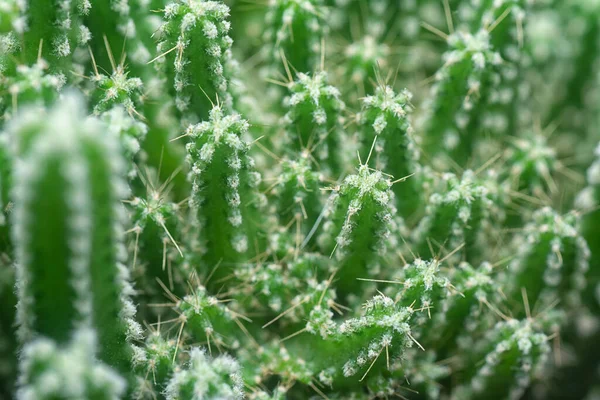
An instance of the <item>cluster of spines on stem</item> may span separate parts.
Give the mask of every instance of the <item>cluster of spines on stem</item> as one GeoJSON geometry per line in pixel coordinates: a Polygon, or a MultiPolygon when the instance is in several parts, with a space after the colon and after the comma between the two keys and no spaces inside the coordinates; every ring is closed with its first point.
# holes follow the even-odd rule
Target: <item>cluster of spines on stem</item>
{"type": "Polygon", "coordinates": [[[84,329],[75,331],[70,341],[61,345],[45,337],[38,338],[25,345],[22,350],[21,359],[19,388],[16,395],[19,400],[31,400],[35,399],[46,400],[61,398],[68,399],[82,399],[115,400],[120,399],[124,396],[126,389],[126,381],[114,371],[103,363],[98,361],[95,356],[95,350],[97,346],[94,330],[84,329]]]}
{"type": "Polygon", "coordinates": [[[126,251],[123,245],[123,224],[126,219],[125,211],[120,202],[127,194],[127,186],[123,179],[124,164],[115,137],[103,135],[103,125],[96,120],[83,118],[78,97],[70,95],[35,127],[14,125],[11,131],[13,141],[20,144],[15,153],[14,187],[15,211],[13,235],[16,244],[18,302],[17,316],[21,341],[26,342],[37,336],[45,336],[61,344],[66,342],[78,327],[92,327],[98,336],[100,359],[120,369],[127,369],[131,352],[130,340],[141,337],[141,328],[134,319],[135,307],[130,298],[134,291],[128,280],[128,270],[124,264],[126,251]],[[52,230],[46,233],[40,225],[52,230]],[[53,271],[52,275],[46,275],[47,270],[53,271]]]}
{"type": "Polygon", "coordinates": [[[208,356],[205,351],[194,347],[190,352],[187,367],[174,373],[165,389],[166,400],[189,400],[202,398],[207,399],[226,399],[239,400],[244,399],[243,383],[240,372],[240,367],[236,360],[226,354],[215,358],[208,356]]]}

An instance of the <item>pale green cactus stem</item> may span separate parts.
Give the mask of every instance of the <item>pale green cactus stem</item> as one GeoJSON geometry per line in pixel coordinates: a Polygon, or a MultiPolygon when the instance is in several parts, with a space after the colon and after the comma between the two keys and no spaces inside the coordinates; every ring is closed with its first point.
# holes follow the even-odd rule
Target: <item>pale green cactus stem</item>
{"type": "Polygon", "coordinates": [[[579,231],[592,250],[590,258],[590,268],[586,275],[588,284],[585,290],[585,295],[586,303],[592,307],[592,310],[600,311],[600,260],[597,254],[593,249],[600,248],[600,233],[598,233],[600,216],[600,144],[595,149],[595,160],[589,168],[586,175],[587,185],[578,195],[575,203],[582,213],[579,231]]]}
{"type": "Polygon", "coordinates": [[[517,399],[521,398],[534,375],[546,361],[550,352],[549,339],[539,328],[534,321],[509,319],[498,323],[486,336],[473,353],[466,374],[467,383],[455,389],[450,397],[455,400],[482,399],[517,399]]]}
{"type": "MultiPolygon", "coordinates": [[[[450,49],[444,55],[444,64],[435,75],[435,80],[431,88],[430,95],[423,104],[424,112],[416,119],[416,129],[424,134],[424,148],[431,157],[439,151],[441,142],[448,149],[451,159],[462,165],[468,161],[474,145],[475,137],[464,132],[472,132],[480,117],[481,96],[488,90],[493,88],[490,81],[490,73],[502,63],[502,58],[492,47],[490,41],[490,33],[484,29],[480,29],[473,34],[458,31],[448,37],[447,41],[450,49]]],[[[448,161],[441,160],[437,163],[448,163],[448,161]]]]}
{"type": "Polygon", "coordinates": [[[330,253],[332,258],[335,257],[339,271],[339,280],[334,286],[342,299],[352,295],[357,296],[365,283],[357,279],[372,276],[379,270],[379,258],[385,250],[386,240],[392,226],[392,217],[395,212],[391,180],[379,171],[371,171],[367,165],[361,165],[355,175],[348,176],[339,187],[335,188],[326,206],[323,232],[319,238],[319,244],[325,253],[330,253]]]}
{"type": "Polygon", "coordinates": [[[244,387],[240,371],[240,367],[236,360],[226,354],[212,359],[205,351],[194,347],[190,352],[190,358],[186,368],[175,372],[171,378],[165,390],[165,396],[167,400],[193,400],[197,399],[216,400],[224,399],[241,400],[245,398],[244,387]]]}
{"type": "Polygon", "coordinates": [[[25,342],[39,335],[47,336],[61,344],[68,341],[76,328],[90,326],[96,330],[99,343],[99,358],[110,365],[127,370],[131,351],[128,342],[141,336],[141,328],[134,319],[135,307],[129,298],[134,292],[128,281],[128,272],[123,262],[126,253],[122,241],[124,231],[125,211],[120,201],[126,197],[128,188],[122,177],[124,165],[115,137],[105,134],[103,125],[94,119],[83,119],[80,97],[69,95],[41,121],[37,113],[22,118],[10,131],[15,147],[16,166],[13,175],[14,179],[13,198],[15,202],[13,237],[16,243],[17,273],[17,284],[19,299],[17,318],[20,339],[25,342]]]}
{"type": "Polygon", "coordinates": [[[540,311],[557,301],[575,308],[581,306],[581,296],[586,287],[586,274],[589,268],[590,250],[586,241],[577,230],[579,216],[575,213],[560,215],[550,208],[546,207],[534,212],[531,222],[526,225],[522,234],[514,238],[517,249],[516,257],[511,261],[503,281],[505,293],[516,304],[512,307],[515,315],[524,315],[531,312],[540,311]]]}
{"type": "MultiPolygon", "coordinates": [[[[87,0],[26,0],[16,2],[18,10],[18,16],[14,15],[11,37],[5,39],[5,47],[14,54],[19,62],[29,66],[43,59],[50,63],[51,72],[61,72],[67,74],[72,64],[72,55],[77,47],[85,45],[92,38],[89,30],[83,23],[82,18],[89,13],[92,4],[87,0]],[[15,41],[12,45],[6,41],[15,41]]],[[[17,66],[12,63],[5,63],[5,71],[11,71],[17,66]]]]}
{"type": "Polygon", "coordinates": [[[442,247],[451,253],[458,249],[453,258],[459,260],[465,255],[469,260],[478,257],[484,240],[481,228],[482,222],[489,218],[489,211],[492,205],[492,201],[488,196],[487,188],[479,182],[474,172],[467,169],[460,178],[448,172],[442,176],[439,183],[439,192],[432,194],[426,207],[425,214],[417,227],[412,233],[414,241],[417,245],[414,251],[421,256],[429,255],[433,248],[434,256],[440,252],[442,247]]]}
{"type": "Polygon", "coordinates": [[[190,137],[190,141],[186,146],[188,153],[187,158],[191,168],[188,177],[192,185],[192,194],[190,198],[190,206],[197,229],[199,245],[204,263],[202,274],[208,275],[215,266],[222,264],[217,270],[213,281],[222,277],[238,262],[244,262],[254,254],[258,244],[264,242],[265,238],[260,226],[261,219],[260,210],[266,202],[266,197],[257,190],[262,176],[254,170],[254,161],[248,153],[250,146],[243,138],[250,125],[237,114],[226,114],[222,107],[217,106],[211,110],[209,120],[189,127],[185,135],[190,137]]]}
{"type": "Polygon", "coordinates": [[[419,207],[421,193],[420,186],[422,169],[419,163],[420,153],[409,118],[412,108],[411,102],[412,94],[407,90],[397,93],[389,86],[376,87],[374,95],[365,97],[362,101],[362,110],[358,117],[361,131],[360,137],[362,154],[368,154],[372,149],[373,153],[371,157],[375,162],[375,167],[391,175],[397,180],[405,179],[412,175],[406,182],[393,186],[399,213],[405,217],[410,217],[419,207]]]}
{"type": "Polygon", "coordinates": [[[166,284],[174,291],[174,280],[178,277],[174,273],[173,264],[180,260],[184,255],[184,243],[181,232],[182,224],[178,217],[180,209],[179,204],[169,201],[168,182],[159,187],[152,182],[152,177],[147,175],[143,179],[146,185],[146,195],[142,197],[135,197],[128,203],[132,212],[132,227],[130,231],[135,237],[134,259],[132,266],[133,272],[137,282],[145,289],[143,298],[156,300],[162,297],[163,290],[159,285],[157,279],[166,284]]]}
{"type": "Polygon", "coordinates": [[[191,0],[177,0],[164,6],[164,22],[158,32],[159,42],[157,48],[160,57],[156,61],[164,64],[166,74],[170,84],[174,88],[176,108],[193,122],[208,118],[213,103],[222,104],[227,110],[232,107],[231,96],[228,92],[228,84],[224,69],[232,42],[228,34],[231,25],[228,20],[229,8],[219,1],[191,0]]]}
{"type": "Polygon", "coordinates": [[[37,399],[42,400],[67,399],[116,400],[123,398],[127,381],[107,366],[97,360],[94,353],[97,346],[95,331],[87,329],[81,329],[74,332],[71,341],[60,346],[56,342],[44,337],[37,338],[25,345],[22,351],[21,358],[19,386],[16,396],[19,400],[37,399]]]}
{"type": "Polygon", "coordinates": [[[265,48],[267,53],[265,57],[272,64],[270,72],[277,71],[285,72],[283,64],[287,64],[295,70],[302,73],[309,73],[317,70],[322,49],[322,42],[328,32],[326,20],[328,13],[328,9],[324,7],[323,0],[270,0],[265,18],[265,24],[264,41],[269,44],[265,48]]]}
{"type": "Polygon", "coordinates": [[[323,167],[327,167],[326,173],[332,174],[334,179],[338,178],[348,164],[349,156],[346,137],[343,127],[343,113],[346,107],[342,100],[340,91],[329,83],[328,75],[324,70],[311,75],[302,73],[297,74],[297,78],[294,82],[289,84],[289,94],[284,98],[283,105],[287,110],[282,122],[285,127],[284,137],[281,144],[285,148],[281,150],[292,148],[296,153],[309,152],[323,167]]]}

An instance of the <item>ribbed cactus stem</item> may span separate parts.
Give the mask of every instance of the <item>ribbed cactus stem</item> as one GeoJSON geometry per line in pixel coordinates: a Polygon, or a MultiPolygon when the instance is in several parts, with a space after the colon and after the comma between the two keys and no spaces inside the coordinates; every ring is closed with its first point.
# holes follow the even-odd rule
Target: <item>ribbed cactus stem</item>
{"type": "Polygon", "coordinates": [[[249,255],[253,254],[257,243],[264,241],[260,233],[260,219],[258,211],[265,202],[265,197],[256,190],[261,178],[260,174],[254,170],[254,162],[248,153],[249,145],[243,138],[250,125],[238,114],[226,114],[221,107],[217,106],[211,110],[209,120],[189,127],[186,134],[192,139],[187,145],[189,163],[191,167],[188,178],[192,185],[192,193],[190,204],[197,225],[200,244],[207,274],[218,264],[223,263],[217,272],[216,278],[231,268],[233,263],[247,260],[249,255]]]}
{"type": "Polygon", "coordinates": [[[436,251],[442,245],[450,252],[460,248],[460,253],[470,256],[477,255],[481,238],[481,225],[484,220],[489,217],[489,212],[492,202],[488,197],[488,191],[486,187],[479,183],[474,172],[467,169],[460,178],[448,172],[440,178],[440,192],[431,195],[427,204],[424,217],[412,234],[417,246],[415,251],[422,256],[429,255],[432,250],[436,251]]]}
{"type": "Polygon", "coordinates": [[[362,110],[359,116],[361,128],[361,144],[362,154],[368,154],[373,145],[373,157],[376,167],[397,179],[401,179],[416,174],[406,182],[393,187],[400,214],[406,217],[412,215],[416,210],[419,204],[420,191],[418,190],[421,171],[419,163],[420,153],[409,118],[412,108],[411,103],[412,95],[407,89],[397,94],[390,86],[376,87],[374,95],[365,97],[362,101],[362,110]]]}
{"type": "Polygon", "coordinates": [[[82,18],[89,13],[92,4],[87,0],[26,0],[17,3],[20,11],[19,22],[16,26],[16,33],[22,41],[21,61],[28,65],[35,63],[40,57],[51,62],[52,69],[61,71],[66,74],[71,63],[70,56],[77,47],[84,45],[91,39],[90,31],[83,24],[82,18]]]}
{"type": "Polygon", "coordinates": [[[303,73],[299,73],[296,80],[289,84],[289,95],[284,98],[284,107],[288,110],[283,119],[283,123],[286,128],[282,144],[286,147],[294,149],[298,153],[307,151],[314,154],[315,159],[329,167],[328,172],[336,178],[345,170],[342,166],[347,165],[346,143],[343,127],[343,112],[346,106],[340,97],[341,93],[337,88],[329,84],[327,72],[322,71],[311,75],[303,73]]]}
{"type": "Polygon", "coordinates": [[[290,231],[293,235],[299,228],[302,235],[301,241],[312,227],[323,208],[323,197],[320,186],[323,179],[322,174],[316,170],[308,153],[304,152],[294,159],[287,159],[282,161],[281,167],[281,171],[277,178],[277,183],[272,190],[276,200],[277,213],[280,217],[280,221],[284,226],[288,226],[291,221],[295,220],[300,226],[292,226],[290,231]]]}
{"type": "Polygon", "coordinates": [[[470,366],[470,383],[456,389],[451,398],[456,400],[479,399],[521,399],[533,376],[545,362],[550,351],[548,337],[538,329],[533,321],[527,320],[522,321],[512,319],[500,322],[487,334],[482,347],[480,363],[470,366]]]}
{"type": "Polygon", "coordinates": [[[303,73],[308,73],[317,69],[323,39],[328,31],[327,26],[324,22],[328,9],[324,7],[323,0],[270,0],[268,10],[265,17],[266,27],[264,35],[264,41],[270,44],[267,48],[267,58],[275,65],[281,66],[274,71],[284,71],[282,60],[286,60],[292,68],[303,73]]]}
{"type": "Polygon", "coordinates": [[[57,73],[53,74],[48,72],[49,65],[45,60],[41,59],[30,66],[24,64],[16,66],[15,74],[4,76],[0,73],[0,85],[6,93],[4,96],[4,103],[2,107],[4,113],[4,117],[9,120],[22,108],[35,106],[42,107],[49,105],[57,98],[60,90],[66,82],[66,76],[62,73],[57,73]]]}
{"type": "MultiPolygon", "coordinates": [[[[36,132],[30,132],[29,143],[17,156],[14,178],[15,219],[13,235],[17,245],[19,303],[18,312],[19,333],[23,342],[40,334],[64,344],[78,326],[92,326],[97,333],[99,342],[99,357],[109,364],[123,369],[127,368],[130,352],[128,340],[140,337],[141,329],[134,319],[135,307],[129,298],[133,293],[124,263],[125,251],[122,240],[126,216],[121,201],[127,194],[127,186],[123,179],[123,163],[115,136],[105,135],[103,126],[95,119],[83,119],[79,97],[70,95],[47,116],[36,132]]],[[[27,133],[15,127],[11,133],[16,140],[26,139],[27,133]]]]}
{"type": "Polygon", "coordinates": [[[528,303],[538,311],[556,300],[560,300],[571,306],[576,307],[581,304],[581,294],[586,286],[586,274],[589,268],[590,250],[586,241],[577,230],[578,216],[574,213],[560,215],[550,208],[542,208],[535,212],[530,223],[525,226],[523,234],[516,237],[517,249],[517,255],[509,265],[505,291],[516,303],[521,304],[521,315],[527,312],[526,305],[522,303],[525,292],[528,303]]]}
{"type": "Polygon", "coordinates": [[[323,228],[323,232],[319,240],[322,248],[337,260],[340,271],[340,279],[335,286],[342,297],[358,293],[362,283],[356,279],[372,275],[378,268],[378,256],[382,254],[385,249],[385,243],[392,225],[392,216],[395,211],[393,204],[394,198],[391,189],[392,184],[390,179],[378,171],[371,171],[367,165],[361,165],[358,169],[357,174],[347,177],[341,185],[335,189],[329,200],[325,213],[326,221],[323,228]]]}
{"type": "Polygon", "coordinates": [[[183,115],[193,117],[190,119],[206,119],[211,109],[211,102],[219,102],[227,108],[231,108],[231,96],[227,93],[228,84],[224,69],[232,42],[228,34],[231,25],[228,20],[229,8],[220,1],[192,0],[177,0],[167,4],[164,8],[164,23],[159,30],[159,42],[157,48],[160,57],[157,62],[164,62],[168,79],[175,91],[177,108],[183,115]]]}
{"type": "Polygon", "coordinates": [[[424,134],[424,145],[428,153],[435,152],[441,142],[450,150],[450,154],[453,160],[461,164],[467,161],[472,151],[475,138],[465,134],[464,132],[472,132],[472,127],[477,125],[480,114],[479,110],[481,95],[489,85],[490,72],[502,63],[502,57],[492,49],[490,41],[490,34],[486,29],[481,29],[472,34],[460,31],[449,36],[447,41],[450,48],[444,55],[444,64],[435,75],[435,80],[431,88],[430,95],[424,104],[424,112],[417,120],[416,128],[424,134]]]}

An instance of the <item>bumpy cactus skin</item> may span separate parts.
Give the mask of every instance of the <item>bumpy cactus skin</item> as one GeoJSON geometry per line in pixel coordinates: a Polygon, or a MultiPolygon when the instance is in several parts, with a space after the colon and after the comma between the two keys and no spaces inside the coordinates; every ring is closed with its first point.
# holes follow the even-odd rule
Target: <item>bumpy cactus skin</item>
{"type": "Polygon", "coordinates": [[[597,129],[600,112],[600,7],[595,0],[0,0],[0,398],[67,400],[288,400],[313,399],[552,400],[597,398],[600,330],[600,149],[597,129]]]}

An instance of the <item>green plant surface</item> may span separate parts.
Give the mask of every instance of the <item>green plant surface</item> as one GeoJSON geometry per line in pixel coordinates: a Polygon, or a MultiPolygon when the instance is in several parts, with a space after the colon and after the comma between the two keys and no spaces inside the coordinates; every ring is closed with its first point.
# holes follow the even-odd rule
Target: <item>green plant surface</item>
{"type": "Polygon", "coordinates": [[[0,398],[23,400],[301,400],[332,399],[530,400],[595,399],[598,395],[600,320],[600,147],[599,2],[581,0],[0,0],[0,398]]]}

